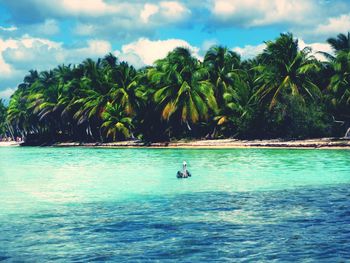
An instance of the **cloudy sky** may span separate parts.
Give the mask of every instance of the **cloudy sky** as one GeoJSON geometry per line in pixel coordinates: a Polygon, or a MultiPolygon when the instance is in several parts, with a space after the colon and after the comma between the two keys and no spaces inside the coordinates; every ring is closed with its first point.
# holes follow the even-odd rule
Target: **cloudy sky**
{"type": "Polygon", "coordinates": [[[282,32],[290,31],[298,38],[302,47],[306,45],[311,46],[314,51],[330,51],[325,42],[326,38],[350,31],[350,0],[186,0],[162,1],[144,0],[0,0],[0,98],[8,98],[29,69],[43,70],[52,68],[59,64],[78,63],[88,57],[93,58],[102,57],[109,52],[114,53],[121,60],[125,60],[137,67],[151,64],[157,59],[165,56],[169,51],[178,46],[184,46],[189,48],[199,59],[211,45],[221,44],[241,54],[243,58],[250,58],[264,49],[264,41],[274,39],[282,32]]]}

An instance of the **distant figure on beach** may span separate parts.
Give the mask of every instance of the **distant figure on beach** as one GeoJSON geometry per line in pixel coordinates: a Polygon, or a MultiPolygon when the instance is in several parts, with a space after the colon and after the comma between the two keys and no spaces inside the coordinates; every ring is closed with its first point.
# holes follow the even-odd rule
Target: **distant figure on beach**
{"type": "Polygon", "coordinates": [[[183,169],[182,171],[178,171],[177,174],[177,178],[184,178],[191,177],[191,175],[189,171],[187,169],[187,165],[186,161],[183,161],[183,169]]]}

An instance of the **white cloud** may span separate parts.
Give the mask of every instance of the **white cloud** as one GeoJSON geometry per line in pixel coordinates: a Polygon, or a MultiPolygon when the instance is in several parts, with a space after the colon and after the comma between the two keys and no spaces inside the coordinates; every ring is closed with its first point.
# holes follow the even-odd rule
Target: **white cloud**
{"type": "Polygon", "coordinates": [[[234,2],[219,0],[213,2],[214,6],[213,11],[214,14],[219,15],[227,16],[231,15],[235,12],[237,8],[236,9],[235,4],[234,2]]]}
{"type": "MultiPolygon", "coordinates": [[[[69,48],[65,47],[62,42],[57,42],[42,38],[36,38],[26,35],[16,39],[0,40],[0,82],[6,78],[12,81],[10,85],[16,86],[22,79],[28,70],[32,69],[43,70],[47,70],[61,64],[75,64],[80,62],[89,57],[95,59],[98,57],[102,57],[112,51],[112,47],[110,42],[102,40],[89,40],[83,47],[69,48]]],[[[152,65],[158,59],[164,58],[168,53],[177,47],[186,47],[191,51],[194,56],[200,59],[199,52],[199,48],[190,45],[187,41],[179,39],[158,40],[153,41],[143,37],[138,40],[122,46],[121,51],[114,51],[121,61],[126,61],[138,68],[142,67],[146,65],[152,65]]]]}
{"type": "MultiPolygon", "coordinates": [[[[76,64],[81,62],[88,57],[95,59],[99,57],[102,57],[112,51],[111,45],[108,41],[100,40],[90,40],[86,42],[84,46],[80,47],[70,48],[65,47],[62,42],[55,42],[47,39],[39,38],[34,38],[28,35],[15,39],[0,39],[0,81],[3,87],[13,87],[19,84],[29,69],[47,70],[55,67],[60,64],[76,64]]],[[[6,97],[5,95],[10,93],[9,88],[4,91],[1,91],[2,96],[6,97]]]]}
{"type": "Polygon", "coordinates": [[[131,65],[132,65],[137,69],[141,68],[147,65],[143,62],[143,61],[138,54],[130,52],[124,53],[119,52],[121,51],[115,51],[114,54],[118,57],[119,61],[123,61],[127,62],[131,65]]]}
{"type": "Polygon", "coordinates": [[[18,35],[28,32],[36,36],[45,36],[57,34],[59,30],[57,23],[68,21],[72,29],[69,33],[72,33],[81,36],[86,36],[90,38],[111,39],[126,43],[132,41],[140,37],[154,37],[157,29],[161,27],[165,27],[169,25],[182,26],[187,22],[191,14],[191,10],[187,6],[185,1],[179,1],[171,0],[167,1],[145,0],[123,0],[119,1],[107,0],[27,0],[25,1],[9,1],[5,4],[8,8],[12,19],[19,22],[23,25],[20,29],[18,35]]]}
{"type": "Polygon", "coordinates": [[[224,27],[233,28],[241,27],[245,28],[264,27],[274,25],[280,26],[282,31],[294,32],[298,37],[302,37],[310,41],[324,41],[326,37],[349,31],[350,25],[350,6],[348,0],[334,0],[332,1],[326,0],[245,0],[209,0],[211,4],[209,10],[211,17],[206,24],[209,31],[224,27]]]}
{"type": "Polygon", "coordinates": [[[108,53],[112,51],[112,49],[111,45],[108,41],[100,40],[90,40],[87,42],[87,46],[81,48],[69,49],[63,49],[62,52],[62,58],[64,63],[79,63],[83,60],[89,57],[92,58],[102,57],[108,53]]]}
{"type": "Polygon", "coordinates": [[[45,39],[39,38],[33,38],[28,35],[26,35],[21,38],[17,39],[12,39],[6,40],[7,46],[3,48],[1,54],[4,59],[9,66],[15,70],[26,70],[31,68],[37,66],[41,68],[52,66],[53,63],[57,62],[52,55],[55,51],[61,49],[63,43],[59,43],[45,39]]]}
{"type": "MultiPolygon", "coordinates": [[[[55,67],[60,64],[75,64],[80,62],[89,57],[95,59],[98,57],[102,57],[112,51],[110,42],[102,40],[88,40],[83,47],[69,48],[65,47],[62,42],[57,42],[42,38],[34,38],[28,35],[19,38],[15,39],[0,40],[0,82],[8,87],[15,86],[20,83],[24,76],[30,69],[47,70],[55,67]]],[[[159,40],[153,41],[146,38],[140,38],[138,40],[122,46],[121,51],[114,51],[114,54],[118,57],[120,61],[126,61],[138,68],[148,65],[152,65],[156,60],[163,58],[171,51],[177,47],[183,47],[188,48],[195,57],[202,59],[199,54],[200,48],[190,45],[187,41],[180,39],[175,39],[159,40]]],[[[3,94],[9,94],[11,90],[7,89],[3,94]]]]}
{"type": "Polygon", "coordinates": [[[80,0],[64,0],[60,1],[56,1],[56,8],[60,6],[62,10],[71,15],[78,15],[95,16],[99,16],[108,14],[112,14],[117,12],[120,11],[118,4],[108,4],[106,3],[102,0],[84,0],[84,3],[80,0]]]}
{"type": "Polygon", "coordinates": [[[340,33],[345,33],[349,31],[350,29],[350,14],[344,14],[337,17],[333,17],[329,18],[327,22],[323,24],[318,25],[314,31],[313,33],[315,34],[330,35],[334,35],[340,33]]]}
{"type": "Polygon", "coordinates": [[[93,24],[82,23],[78,23],[76,26],[75,30],[74,30],[76,34],[84,36],[93,35],[96,31],[96,26],[92,25],[93,24]]]}
{"type": "Polygon", "coordinates": [[[62,0],[64,1],[54,0],[56,5],[51,3],[47,6],[52,10],[50,11],[56,13],[59,15],[81,16],[90,17],[104,17],[113,15],[117,15],[125,17],[135,20],[135,13],[138,13],[141,20],[147,23],[150,17],[158,13],[167,21],[176,21],[183,18],[187,14],[191,12],[183,4],[177,1],[152,1],[148,2],[144,1],[109,1],[109,2],[101,0],[84,0],[83,5],[81,0],[62,0]]]}
{"type": "Polygon", "coordinates": [[[249,59],[253,58],[259,54],[263,52],[263,51],[266,46],[265,44],[260,44],[255,46],[253,45],[247,45],[243,47],[236,47],[232,49],[234,51],[241,55],[242,59],[249,59]]]}
{"type": "Polygon", "coordinates": [[[151,4],[145,4],[143,10],[142,10],[140,15],[141,19],[144,23],[148,23],[150,17],[155,14],[159,11],[159,7],[157,5],[151,4]]]}
{"type": "Polygon", "coordinates": [[[40,70],[49,69],[63,63],[67,64],[72,63],[72,64],[81,62],[85,58],[90,57],[95,58],[103,56],[112,50],[111,44],[107,41],[99,40],[91,40],[87,41],[86,46],[77,48],[65,48],[62,43],[40,38],[33,38],[27,35],[19,39],[7,41],[8,47],[2,50],[2,55],[6,62],[10,67],[14,67],[19,70],[28,70],[32,68],[40,70]]]}
{"type": "MultiPolygon", "coordinates": [[[[142,21],[146,23],[148,22],[150,17],[156,14],[164,18],[164,22],[181,20],[184,17],[191,12],[181,1],[175,1],[135,0],[110,1],[106,0],[49,0],[26,0],[25,3],[21,3],[14,1],[14,3],[7,3],[15,14],[19,16],[32,19],[34,21],[49,19],[71,17],[84,19],[80,22],[94,23],[98,24],[98,19],[108,19],[117,17],[121,20],[127,19],[135,22],[142,21]],[[23,8],[32,7],[27,13],[23,13],[23,8]],[[97,21],[91,21],[95,19],[97,21]]],[[[108,26],[108,24],[104,24],[104,26],[108,26]]]]}
{"type": "MultiPolygon", "coordinates": [[[[170,26],[185,27],[195,26],[194,31],[198,32],[202,26],[209,31],[216,31],[223,27],[256,27],[272,25],[279,25],[280,30],[287,31],[293,30],[306,39],[315,41],[317,32],[336,32],[347,30],[349,26],[350,6],[347,0],[221,0],[126,0],[43,0],[9,1],[1,0],[3,4],[9,12],[9,20],[22,26],[17,30],[17,36],[27,31],[36,36],[51,35],[57,34],[59,29],[56,23],[65,22],[73,28],[72,32],[82,37],[105,39],[119,41],[118,44],[133,41],[141,37],[153,38],[159,36],[156,30],[170,26]]],[[[0,28],[0,32],[10,34],[4,29],[13,30],[16,27],[0,28]]]]}
{"type": "Polygon", "coordinates": [[[145,4],[140,14],[141,21],[144,23],[148,23],[152,22],[154,26],[160,26],[164,24],[174,23],[186,20],[191,13],[191,11],[181,3],[176,1],[162,1],[157,4],[148,4],[150,3],[145,4]]]}
{"type": "Polygon", "coordinates": [[[312,55],[315,56],[318,60],[322,61],[326,61],[326,58],[321,54],[317,52],[325,52],[331,54],[333,54],[333,51],[330,45],[326,43],[305,43],[304,40],[300,39],[298,39],[299,48],[302,49],[303,49],[306,47],[310,47],[312,50],[312,55]]]}
{"type": "MultiPolygon", "coordinates": [[[[307,22],[303,19],[312,14],[318,9],[317,1],[313,0],[306,1],[302,0],[270,0],[266,1],[258,0],[247,0],[243,1],[239,0],[212,0],[212,12],[216,20],[220,21],[249,27],[254,26],[261,26],[283,22],[301,24],[307,22]]],[[[310,16],[308,20],[310,20],[310,16]]]]}
{"type": "Polygon", "coordinates": [[[170,20],[174,21],[181,20],[182,18],[190,13],[190,10],[188,9],[182,4],[178,2],[174,1],[163,1],[165,2],[160,2],[160,6],[163,17],[167,18],[170,20]]]}
{"type": "Polygon", "coordinates": [[[146,37],[154,37],[157,28],[161,27],[165,27],[171,24],[172,25],[183,22],[188,18],[189,12],[187,9],[183,8],[176,14],[169,10],[168,1],[165,7],[163,2],[161,2],[157,5],[146,5],[139,8],[135,8],[123,15],[117,15],[94,20],[89,19],[81,20],[72,31],[77,34],[82,36],[97,37],[105,39],[112,39],[124,42],[122,43],[133,41],[141,36],[146,37]]]}
{"type": "Polygon", "coordinates": [[[199,53],[199,48],[190,45],[187,41],[179,39],[175,39],[161,40],[152,41],[146,38],[141,38],[134,42],[122,46],[122,51],[119,55],[123,56],[123,54],[136,54],[141,60],[145,65],[151,65],[157,60],[163,58],[171,51],[177,47],[185,47],[189,49],[195,57],[200,58],[199,53]]]}
{"type": "Polygon", "coordinates": [[[12,69],[10,65],[6,63],[2,55],[0,53],[0,73],[2,76],[2,78],[7,78],[11,76],[12,74],[13,69],[12,69]]]}
{"type": "MultiPolygon", "coordinates": [[[[302,39],[299,38],[298,41],[299,49],[301,50],[305,48],[306,47],[310,47],[312,50],[311,54],[321,61],[325,61],[327,59],[321,54],[317,52],[325,52],[331,54],[333,53],[332,49],[329,44],[325,43],[321,43],[315,42],[311,43],[307,43],[302,39]]],[[[262,44],[256,45],[247,45],[243,47],[235,47],[231,49],[241,55],[242,59],[250,59],[255,57],[263,52],[266,46],[263,42],[262,44]]]]}
{"type": "Polygon", "coordinates": [[[58,24],[56,20],[52,19],[46,19],[43,24],[36,25],[32,28],[31,33],[34,29],[38,34],[49,35],[54,35],[60,32],[60,29],[58,24]]]}
{"type": "Polygon", "coordinates": [[[208,39],[210,40],[206,40],[202,43],[201,50],[203,52],[209,51],[207,50],[211,48],[211,47],[219,44],[218,40],[214,39],[208,39]]]}
{"type": "Polygon", "coordinates": [[[7,63],[4,59],[2,52],[6,50],[6,49],[16,47],[16,41],[12,39],[10,39],[4,40],[0,38],[0,75],[2,79],[7,78],[11,78],[14,73],[14,70],[11,65],[7,63]]]}
{"type": "Polygon", "coordinates": [[[8,100],[13,93],[15,92],[16,88],[7,88],[4,90],[0,91],[0,100],[1,98],[7,100],[8,100]]]}
{"type": "Polygon", "coordinates": [[[5,31],[11,31],[9,32],[13,31],[16,31],[18,28],[14,26],[6,27],[0,26],[0,30],[5,31]]]}

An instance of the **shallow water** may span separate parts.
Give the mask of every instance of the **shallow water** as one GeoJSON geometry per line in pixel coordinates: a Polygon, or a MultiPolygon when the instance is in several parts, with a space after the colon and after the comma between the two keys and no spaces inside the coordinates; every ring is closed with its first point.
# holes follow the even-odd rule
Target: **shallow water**
{"type": "Polygon", "coordinates": [[[37,262],[50,261],[123,261],[137,262],[169,260],[191,262],[216,261],[273,261],[340,262],[350,260],[350,174],[350,151],[344,150],[219,149],[212,150],[196,149],[99,149],[77,148],[0,148],[0,260],[37,262]],[[186,179],[176,179],[176,172],[181,168],[182,160],[186,160],[193,177],[186,179]]]}

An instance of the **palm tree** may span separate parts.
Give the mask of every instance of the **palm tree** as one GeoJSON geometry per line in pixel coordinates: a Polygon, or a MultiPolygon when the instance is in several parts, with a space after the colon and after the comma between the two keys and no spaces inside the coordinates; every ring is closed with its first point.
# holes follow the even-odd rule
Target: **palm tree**
{"type": "Polygon", "coordinates": [[[106,106],[105,110],[102,115],[103,121],[101,127],[104,131],[106,138],[112,138],[114,142],[117,138],[126,139],[133,135],[131,129],[133,129],[132,119],[124,115],[124,112],[120,105],[116,104],[113,105],[112,103],[108,102],[106,106]]]}
{"type": "Polygon", "coordinates": [[[330,96],[332,108],[334,112],[333,113],[336,117],[343,120],[350,121],[350,52],[343,51],[338,53],[335,59],[332,63],[333,68],[334,72],[333,76],[331,78],[328,88],[330,92],[330,96]]]}
{"type": "Polygon", "coordinates": [[[233,135],[233,131],[237,133],[240,126],[242,126],[243,122],[248,116],[251,112],[255,103],[255,98],[253,93],[253,89],[249,86],[249,82],[245,81],[241,79],[235,80],[235,88],[230,92],[224,93],[224,105],[220,108],[219,113],[215,116],[214,120],[216,121],[217,126],[226,136],[233,135]]]}
{"type": "Polygon", "coordinates": [[[33,108],[33,113],[38,115],[39,120],[43,120],[48,115],[53,112],[57,104],[58,100],[58,89],[57,87],[58,83],[53,71],[42,71],[38,80],[32,84],[31,89],[31,93],[28,98],[30,104],[29,108],[33,108]]]}
{"type": "Polygon", "coordinates": [[[11,97],[7,113],[7,120],[13,128],[14,131],[24,137],[30,132],[34,129],[33,128],[36,124],[32,115],[31,115],[27,109],[28,109],[28,103],[27,99],[24,95],[23,91],[22,91],[18,89],[11,97]]]}
{"type": "Polygon", "coordinates": [[[105,108],[106,104],[112,100],[112,96],[114,84],[110,81],[109,76],[101,65],[101,61],[99,59],[96,63],[90,59],[86,59],[79,67],[83,74],[79,81],[79,92],[78,96],[74,101],[73,105],[70,105],[70,108],[76,108],[76,112],[74,113],[73,117],[77,122],[78,125],[82,125],[87,127],[86,131],[88,135],[95,139],[97,138],[97,134],[101,141],[103,140],[99,128],[102,122],[102,114],[105,108]]]}
{"type": "MultiPolygon", "coordinates": [[[[333,72],[330,81],[328,88],[332,93],[332,102],[333,106],[337,107],[341,105],[346,105],[345,110],[350,103],[350,41],[350,32],[348,32],[347,36],[343,34],[339,34],[336,38],[329,38],[327,41],[332,47],[336,55],[331,61],[330,65],[333,72]]],[[[342,110],[344,114],[349,116],[350,112],[345,112],[342,110]]]]}
{"type": "Polygon", "coordinates": [[[283,34],[275,41],[270,41],[266,42],[267,47],[265,49],[258,59],[262,63],[257,68],[260,72],[261,76],[257,80],[261,86],[256,95],[262,99],[269,97],[271,99],[269,108],[272,109],[277,102],[279,97],[283,92],[287,92],[294,96],[307,96],[313,99],[319,98],[321,94],[319,89],[313,82],[310,74],[319,70],[319,64],[315,58],[310,55],[311,51],[308,47],[302,50],[298,50],[298,40],[294,40],[292,34],[288,33],[289,34],[283,34]]]}
{"type": "Polygon", "coordinates": [[[6,114],[6,121],[13,129],[15,134],[29,135],[40,140],[46,139],[43,135],[56,135],[74,140],[113,140],[133,137],[133,133],[146,140],[164,140],[174,137],[214,135],[227,137],[237,135],[241,137],[256,136],[259,130],[258,136],[278,136],[289,127],[289,118],[308,112],[314,122],[302,118],[295,122],[295,135],[300,129],[303,134],[317,134],[307,127],[310,123],[316,128],[328,129],[331,114],[337,119],[350,120],[350,34],[345,35],[341,34],[328,40],[336,54],[326,63],[321,63],[313,57],[309,48],[300,50],[292,34],[287,33],[272,41],[266,42],[266,47],[262,54],[251,60],[242,61],[238,55],[224,47],[218,46],[211,47],[205,55],[203,63],[191,55],[187,48],[177,48],[151,66],[138,70],[126,63],[121,62],[111,53],[98,60],[86,59],[81,64],[74,66],[61,65],[52,70],[40,72],[31,69],[11,98],[6,113],[0,100],[0,133],[4,132],[3,119],[6,114]]]}
{"type": "Polygon", "coordinates": [[[133,66],[129,66],[127,62],[122,62],[117,66],[115,71],[110,72],[113,74],[112,79],[115,83],[114,90],[112,96],[114,97],[113,102],[117,103],[121,106],[128,116],[135,116],[136,112],[140,107],[140,100],[143,96],[143,92],[140,88],[138,82],[138,77],[137,72],[133,66]]]}
{"type": "Polygon", "coordinates": [[[343,34],[337,34],[339,35],[335,38],[328,38],[327,41],[331,46],[336,54],[342,51],[349,52],[350,50],[350,32],[348,32],[347,35],[343,34]]]}
{"type": "MultiPolygon", "coordinates": [[[[327,39],[327,43],[331,46],[333,50],[336,55],[340,52],[344,52],[342,51],[349,52],[350,50],[350,33],[349,31],[347,35],[341,33],[335,38],[329,38],[327,39]]],[[[335,56],[332,54],[325,52],[321,51],[317,53],[319,53],[321,54],[331,62],[335,60],[335,56]]]]}
{"type": "Polygon", "coordinates": [[[23,81],[22,83],[18,85],[18,89],[24,90],[23,91],[28,89],[31,85],[39,79],[39,74],[37,70],[29,70],[29,74],[25,76],[23,81]]]}
{"type": "Polygon", "coordinates": [[[241,61],[240,60],[240,56],[236,53],[227,49],[226,47],[218,46],[214,46],[209,49],[205,55],[204,60],[204,66],[207,67],[210,75],[210,80],[214,87],[216,100],[220,106],[223,102],[223,96],[224,94],[232,91],[232,87],[235,79],[239,78],[239,76],[243,72],[239,69],[241,61]]]}
{"type": "Polygon", "coordinates": [[[201,66],[199,61],[191,56],[190,51],[184,48],[176,48],[174,51],[170,52],[166,58],[156,62],[156,66],[149,71],[149,76],[152,83],[157,86],[157,90],[154,94],[154,99],[161,111],[161,119],[168,121],[172,118],[174,118],[175,123],[185,123],[190,131],[191,130],[190,123],[196,124],[200,120],[208,119],[209,110],[216,110],[217,106],[212,86],[208,79],[209,75],[207,70],[201,66]]]}
{"type": "Polygon", "coordinates": [[[108,67],[112,69],[117,67],[118,58],[116,57],[111,53],[107,54],[102,60],[102,63],[103,67],[108,67]]]}

